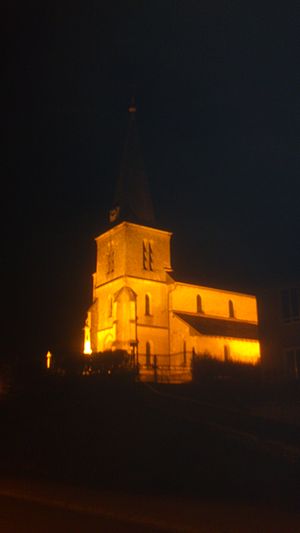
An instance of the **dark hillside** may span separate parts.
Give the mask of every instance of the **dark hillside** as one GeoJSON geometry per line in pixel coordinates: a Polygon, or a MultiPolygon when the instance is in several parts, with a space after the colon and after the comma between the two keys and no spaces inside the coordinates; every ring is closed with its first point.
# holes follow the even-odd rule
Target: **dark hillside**
{"type": "MultiPolygon", "coordinates": [[[[238,438],[225,430],[227,419],[218,413],[218,420],[211,409],[205,419],[201,407],[170,397],[161,396],[142,384],[125,383],[121,380],[111,381],[100,380],[95,376],[76,378],[60,378],[51,375],[29,391],[12,394],[1,402],[2,438],[1,472],[5,474],[67,482],[86,486],[129,491],[202,495],[206,497],[278,502],[285,505],[296,505],[296,495],[299,488],[299,463],[282,456],[276,456],[258,443],[238,438]]],[[[180,387],[170,389],[177,394],[180,387]]]]}

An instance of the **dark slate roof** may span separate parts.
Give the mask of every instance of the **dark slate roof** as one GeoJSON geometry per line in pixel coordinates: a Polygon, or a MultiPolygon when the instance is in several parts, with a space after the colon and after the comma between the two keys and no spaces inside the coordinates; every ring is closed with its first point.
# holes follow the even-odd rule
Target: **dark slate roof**
{"type": "Polygon", "coordinates": [[[206,316],[198,314],[189,314],[177,312],[175,314],[183,320],[190,326],[201,334],[211,336],[228,337],[249,339],[258,340],[258,329],[257,325],[241,321],[234,319],[230,320],[206,317],[206,316]]]}
{"type": "Polygon", "coordinates": [[[155,225],[155,220],[152,202],[147,177],[145,173],[138,133],[136,117],[136,108],[133,102],[129,108],[129,118],[128,131],[121,162],[120,170],[117,181],[114,202],[112,208],[109,212],[109,221],[112,226],[124,221],[151,226],[155,225]]]}

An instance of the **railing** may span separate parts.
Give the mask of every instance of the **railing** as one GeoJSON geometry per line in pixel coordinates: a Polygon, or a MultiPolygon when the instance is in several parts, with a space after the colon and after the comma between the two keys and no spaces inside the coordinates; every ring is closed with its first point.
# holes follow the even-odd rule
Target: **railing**
{"type": "Polygon", "coordinates": [[[139,353],[137,366],[138,368],[138,378],[142,381],[169,383],[177,383],[189,381],[191,380],[191,363],[193,352],[179,352],[171,354],[153,354],[139,353]]]}

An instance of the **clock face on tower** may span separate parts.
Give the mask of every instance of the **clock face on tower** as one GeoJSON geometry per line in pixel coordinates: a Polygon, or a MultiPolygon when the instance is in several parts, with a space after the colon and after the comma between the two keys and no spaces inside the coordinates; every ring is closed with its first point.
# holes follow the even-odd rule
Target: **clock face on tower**
{"type": "Polygon", "coordinates": [[[120,210],[120,208],[121,207],[117,206],[113,208],[109,211],[109,222],[115,222],[118,218],[120,210]]]}

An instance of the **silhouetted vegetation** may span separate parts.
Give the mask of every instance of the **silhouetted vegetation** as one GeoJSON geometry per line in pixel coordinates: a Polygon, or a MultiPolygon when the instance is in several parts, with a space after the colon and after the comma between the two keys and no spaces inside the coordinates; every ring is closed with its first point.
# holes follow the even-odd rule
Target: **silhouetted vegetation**
{"type": "Polygon", "coordinates": [[[107,351],[94,354],[85,358],[85,365],[83,373],[86,375],[95,374],[105,377],[135,377],[136,373],[132,358],[126,350],[116,350],[114,351],[107,351]]]}
{"type": "Polygon", "coordinates": [[[192,371],[193,381],[197,383],[206,380],[238,380],[250,382],[261,380],[261,369],[260,365],[255,365],[242,363],[229,360],[227,361],[221,361],[215,358],[208,353],[203,353],[193,357],[192,362],[192,371]]]}
{"type": "Polygon", "coordinates": [[[132,358],[125,350],[115,350],[96,353],[89,355],[84,355],[81,353],[65,353],[54,355],[50,373],[65,376],[84,376],[97,375],[102,377],[111,379],[117,377],[135,377],[135,369],[133,365],[132,358]]]}

